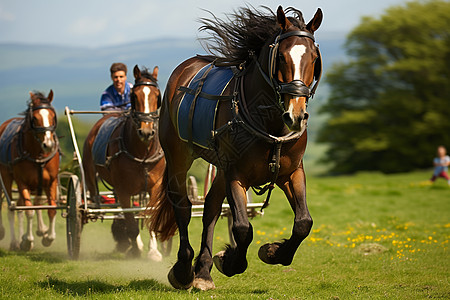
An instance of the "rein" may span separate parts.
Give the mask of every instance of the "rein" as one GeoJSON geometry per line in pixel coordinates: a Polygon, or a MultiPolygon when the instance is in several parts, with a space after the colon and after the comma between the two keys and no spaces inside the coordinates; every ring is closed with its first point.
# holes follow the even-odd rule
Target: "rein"
{"type": "Polygon", "coordinates": [[[315,41],[314,35],[309,32],[297,30],[284,33],[279,33],[275,39],[274,43],[269,45],[269,58],[267,67],[269,75],[264,71],[254,52],[251,52],[250,54],[260,73],[265,80],[273,90],[276,96],[276,104],[280,110],[284,111],[284,106],[281,95],[283,94],[287,94],[299,97],[304,97],[308,100],[314,96],[316,90],[322,74],[322,61],[319,48],[317,46],[318,62],[320,66],[314,69],[314,81],[308,86],[301,80],[297,79],[287,83],[280,82],[273,77],[276,71],[276,59],[278,52],[279,45],[281,41],[292,36],[305,37],[311,39],[314,43],[315,41]]]}
{"type": "Polygon", "coordinates": [[[55,133],[57,122],[56,113],[54,109],[51,105],[45,103],[35,107],[29,106],[24,122],[21,128],[18,133],[17,145],[18,157],[11,161],[10,165],[13,166],[21,161],[26,160],[37,164],[39,168],[38,173],[38,188],[37,193],[39,197],[42,193],[42,182],[43,170],[47,162],[48,162],[58,153],[60,153],[59,140],[55,133]],[[54,135],[55,143],[49,155],[43,156],[41,155],[35,158],[31,157],[30,153],[24,150],[23,143],[23,137],[25,126],[27,121],[29,122],[29,126],[33,134],[33,136],[40,144],[40,141],[37,136],[37,133],[43,133],[49,131],[54,135]],[[53,111],[55,116],[54,121],[54,125],[46,126],[35,126],[32,119],[32,114],[35,110],[48,109],[53,111]]]}
{"type": "MultiPolygon", "coordinates": [[[[138,127],[140,122],[154,122],[155,134],[150,138],[153,139],[158,133],[158,123],[160,110],[159,108],[155,111],[147,113],[143,112],[136,111],[134,101],[132,101],[132,107],[129,111],[124,114],[125,118],[122,122],[123,125],[121,129],[120,135],[117,139],[119,140],[119,151],[107,159],[105,166],[109,168],[110,162],[121,154],[125,155],[130,159],[138,163],[143,164],[152,164],[158,162],[165,155],[161,147],[159,147],[159,150],[154,153],[150,156],[144,156],[143,158],[139,158],[130,153],[126,146],[124,140],[125,134],[125,124],[126,120],[131,119],[134,124],[138,127]]],[[[159,89],[158,83],[151,81],[141,81],[134,84],[133,88],[140,86],[153,86],[159,89]]],[[[158,101],[160,103],[160,95],[158,101]]]]}
{"type": "MultiPolygon", "coordinates": [[[[131,117],[137,126],[141,122],[154,122],[158,120],[159,120],[159,109],[155,110],[157,111],[147,113],[143,112],[139,112],[135,110],[135,105],[133,100],[132,103],[132,108],[130,111],[131,117]]],[[[159,87],[157,83],[152,81],[139,81],[141,82],[136,82],[133,87],[133,90],[135,87],[142,86],[151,86],[155,87],[159,89],[159,87]]],[[[161,103],[161,97],[159,94],[158,103],[158,104],[161,103]]],[[[131,95],[134,95],[134,91],[133,94],[131,95]]]]}

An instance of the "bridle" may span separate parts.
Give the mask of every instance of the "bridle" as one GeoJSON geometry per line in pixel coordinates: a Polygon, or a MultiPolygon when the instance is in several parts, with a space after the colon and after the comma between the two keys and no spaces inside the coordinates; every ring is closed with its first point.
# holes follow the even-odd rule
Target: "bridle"
{"type": "Polygon", "coordinates": [[[57,122],[56,113],[54,109],[51,105],[43,103],[38,106],[35,107],[30,105],[28,112],[30,123],[30,127],[35,134],[39,133],[43,133],[49,131],[52,133],[56,132],[55,131],[57,126],[57,122]],[[42,109],[51,110],[54,114],[54,120],[53,125],[47,126],[36,126],[33,121],[33,112],[34,112],[42,109]]]}
{"type": "Polygon", "coordinates": [[[154,122],[158,120],[159,118],[159,109],[161,102],[161,95],[158,96],[158,108],[156,111],[145,113],[147,112],[142,112],[136,111],[135,106],[135,101],[137,96],[136,96],[134,92],[134,88],[140,86],[151,86],[156,87],[159,91],[159,87],[157,83],[152,81],[140,81],[135,83],[132,89],[132,93],[131,95],[132,99],[131,104],[132,108],[130,113],[133,120],[138,127],[139,127],[140,123],[143,122],[149,123],[150,122],[154,122]]]}
{"type": "Polygon", "coordinates": [[[301,80],[297,79],[287,83],[278,81],[274,76],[276,69],[276,60],[279,46],[281,41],[291,36],[295,36],[308,38],[315,42],[314,35],[309,32],[297,30],[295,31],[291,31],[284,33],[280,32],[273,43],[269,45],[269,56],[267,69],[269,74],[266,74],[262,68],[256,56],[253,56],[256,64],[262,76],[272,89],[276,95],[277,104],[280,109],[284,111],[284,106],[282,94],[287,94],[299,97],[304,97],[308,100],[314,96],[316,90],[320,80],[322,72],[322,60],[319,48],[316,45],[316,49],[318,56],[314,64],[314,81],[308,86],[301,80]]]}

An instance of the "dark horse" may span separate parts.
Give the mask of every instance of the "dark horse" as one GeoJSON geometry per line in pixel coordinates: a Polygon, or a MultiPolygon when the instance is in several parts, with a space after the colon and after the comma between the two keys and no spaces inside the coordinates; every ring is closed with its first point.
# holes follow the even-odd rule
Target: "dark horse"
{"type": "MultiPolygon", "coordinates": [[[[18,206],[32,206],[31,199],[31,193],[37,194],[34,202],[35,206],[40,200],[42,189],[45,192],[49,205],[55,206],[58,182],[57,177],[59,169],[59,143],[55,131],[57,124],[56,112],[51,104],[53,97],[53,92],[51,89],[47,98],[40,92],[30,93],[30,101],[24,118],[13,118],[0,125],[0,172],[7,193],[11,200],[12,182],[16,182],[19,193],[18,206]]],[[[48,209],[49,223],[49,228],[44,224],[41,211],[38,209],[38,228],[36,234],[43,237],[42,242],[43,246],[50,246],[56,236],[55,227],[56,209],[48,209]]],[[[34,210],[27,210],[27,231],[23,234],[22,223],[22,213],[19,213],[19,235],[23,235],[20,245],[20,249],[27,251],[32,249],[34,245],[34,239],[32,231],[32,221],[34,214],[34,210]]],[[[19,249],[19,243],[16,240],[14,226],[14,211],[9,211],[8,216],[10,225],[11,239],[10,249],[15,250],[19,249]]],[[[1,220],[1,194],[0,196],[0,240],[4,235],[4,230],[1,220]]]]}
{"type": "MultiPolygon", "coordinates": [[[[83,167],[85,171],[87,188],[92,198],[98,197],[98,190],[96,178],[96,174],[114,188],[114,192],[122,208],[130,208],[132,204],[129,197],[147,191],[151,197],[155,197],[162,181],[165,165],[164,155],[158,139],[158,132],[157,121],[159,117],[159,110],[161,99],[161,94],[157,84],[158,67],[154,68],[153,73],[149,73],[146,69],[141,72],[136,64],[133,70],[135,81],[131,94],[131,109],[122,116],[117,114],[106,115],[95,124],[89,133],[84,145],[83,167]],[[95,150],[94,141],[99,138],[99,134],[101,130],[107,131],[103,141],[103,146],[95,150]],[[94,157],[104,155],[104,161],[100,162],[94,157]],[[101,129],[103,124],[108,128],[101,129]]],[[[114,220],[112,228],[114,238],[117,242],[117,250],[124,252],[131,246],[128,253],[132,256],[139,256],[143,249],[143,245],[139,233],[139,227],[133,213],[124,213],[125,220],[114,220]]],[[[163,258],[156,248],[156,240],[153,233],[150,243],[149,258],[159,261],[163,258]]]]}
{"type": "MultiPolygon", "coordinates": [[[[267,264],[290,265],[298,246],[308,235],[313,223],[306,204],[305,187],[306,183],[302,160],[307,141],[306,129],[308,114],[306,110],[308,101],[315,91],[321,72],[321,59],[313,34],[321,26],[322,12],[318,9],[311,21],[305,25],[301,12],[293,8],[286,9],[294,15],[288,18],[280,6],[275,14],[267,8],[268,14],[252,8],[242,8],[224,21],[216,18],[202,20],[202,30],[212,31],[212,37],[206,40],[208,48],[219,55],[220,59],[198,56],[184,61],[171,74],[164,94],[160,119],[160,140],[166,156],[165,189],[158,200],[155,210],[149,210],[151,217],[150,229],[156,231],[159,237],[163,240],[174,234],[178,227],[180,239],[177,261],[168,274],[169,281],[175,288],[186,289],[192,286],[205,290],[215,288],[210,272],[213,262],[219,271],[228,276],[242,273],[247,269],[246,251],[254,235],[246,213],[246,190],[268,183],[261,191],[272,190],[274,183],[283,190],[295,214],[291,237],[285,241],[266,244],[259,249],[259,258],[267,264]],[[185,88],[198,71],[213,61],[216,66],[237,66],[233,69],[235,75],[226,88],[216,110],[215,129],[210,148],[201,147],[189,140],[180,139],[176,120],[179,103],[188,89],[185,88]],[[217,166],[219,171],[205,199],[202,240],[200,252],[193,267],[194,252],[189,242],[188,227],[191,216],[191,205],[186,194],[186,173],[196,157],[201,157],[217,166]],[[227,248],[212,257],[213,232],[225,196],[230,204],[233,220],[232,230],[237,246],[227,248]]],[[[195,95],[201,94],[201,90],[195,90],[195,95]]]]}

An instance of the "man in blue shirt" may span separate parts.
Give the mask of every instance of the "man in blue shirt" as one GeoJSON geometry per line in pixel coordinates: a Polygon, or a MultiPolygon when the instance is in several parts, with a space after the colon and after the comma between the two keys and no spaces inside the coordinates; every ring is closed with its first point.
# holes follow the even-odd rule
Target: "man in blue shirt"
{"type": "Polygon", "coordinates": [[[110,68],[111,77],[113,84],[108,87],[101,95],[100,107],[102,111],[121,110],[126,110],[130,108],[130,95],[132,84],[126,81],[127,77],[127,66],[122,63],[113,63],[110,68]]]}

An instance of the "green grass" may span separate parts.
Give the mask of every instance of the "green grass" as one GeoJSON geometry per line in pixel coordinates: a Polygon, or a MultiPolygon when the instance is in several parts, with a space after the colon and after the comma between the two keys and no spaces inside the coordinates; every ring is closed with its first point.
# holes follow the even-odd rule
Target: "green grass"
{"type": "MultiPolygon", "coordinates": [[[[313,231],[300,247],[290,267],[265,265],[257,257],[258,247],[266,242],[287,238],[291,229],[293,215],[280,190],[276,190],[264,215],[253,219],[254,239],[248,253],[249,267],[245,273],[231,278],[226,277],[213,268],[212,273],[217,289],[209,292],[173,290],[168,284],[166,277],[167,271],[175,260],[175,248],[170,258],[160,264],[150,262],[145,259],[128,260],[122,255],[113,252],[114,246],[107,221],[86,224],[82,236],[81,260],[71,261],[67,259],[65,244],[65,221],[58,215],[58,240],[49,248],[44,248],[38,243],[33,251],[26,253],[8,252],[9,234],[0,244],[0,298],[37,298],[54,299],[66,297],[75,298],[112,299],[357,299],[401,299],[450,298],[448,241],[450,233],[450,189],[443,180],[431,185],[427,182],[430,172],[417,172],[408,174],[390,175],[367,173],[342,177],[308,177],[308,203],[314,222],[313,231]]],[[[227,240],[226,220],[219,220],[215,237],[214,251],[220,251],[227,240]]],[[[190,229],[192,245],[197,252],[200,244],[201,219],[192,219],[190,229]]],[[[148,241],[148,234],[142,231],[144,241],[148,241]]]]}

